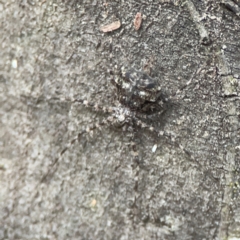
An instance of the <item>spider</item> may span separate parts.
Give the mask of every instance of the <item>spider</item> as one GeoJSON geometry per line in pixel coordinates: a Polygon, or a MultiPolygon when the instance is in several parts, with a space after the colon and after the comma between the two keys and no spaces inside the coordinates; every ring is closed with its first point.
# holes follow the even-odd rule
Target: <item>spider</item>
{"type": "MultiPolygon", "coordinates": [[[[72,102],[73,103],[79,103],[98,112],[102,112],[109,115],[101,121],[97,122],[91,126],[86,127],[83,131],[79,132],[75,138],[62,150],[57,158],[53,161],[52,167],[57,164],[62,155],[70,148],[70,146],[80,139],[83,134],[88,134],[95,130],[107,125],[116,125],[121,126],[129,125],[133,127],[133,128],[138,127],[147,129],[151,132],[155,133],[159,136],[164,136],[168,138],[186,154],[191,157],[191,155],[181,145],[176,143],[173,136],[171,134],[164,131],[160,131],[150,124],[146,123],[145,119],[153,115],[161,115],[171,104],[172,99],[178,92],[175,93],[171,98],[166,95],[157,81],[144,72],[132,68],[128,69],[122,66],[118,74],[115,74],[111,81],[116,88],[117,92],[117,100],[115,105],[111,107],[103,106],[97,103],[90,102],[86,100],[78,98],[65,98],[60,100],[72,102]]],[[[134,133],[131,141],[132,149],[132,153],[135,162],[139,162],[139,158],[134,139],[134,133]]],[[[50,171],[42,177],[41,182],[44,182],[50,173],[50,171]]],[[[193,76],[190,80],[184,87],[188,86],[191,83],[193,76]]],[[[109,74],[113,75],[112,70],[109,74]]]]}

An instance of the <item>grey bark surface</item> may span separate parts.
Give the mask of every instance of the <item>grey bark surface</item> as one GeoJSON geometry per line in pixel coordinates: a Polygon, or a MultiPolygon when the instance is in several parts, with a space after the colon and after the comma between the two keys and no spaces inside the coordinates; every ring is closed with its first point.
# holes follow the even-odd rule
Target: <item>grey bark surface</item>
{"type": "Polygon", "coordinates": [[[238,10],[240,6],[239,1],[189,1],[100,1],[76,0],[66,1],[2,0],[0,4],[0,153],[0,239],[196,239],[240,239],[239,158],[240,145],[239,140],[240,19],[238,10]],[[110,71],[116,66],[127,65],[146,72],[159,82],[168,95],[172,96],[191,79],[191,84],[180,91],[174,107],[170,108],[158,119],[151,122],[154,126],[175,136],[175,140],[155,135],[144,129],[138,128],[136,133],[140,160],[138,164],[133,162],[128,130],[120,127],[110,126],[81,136],[80,140],[69,148],[55,164],[55,159],[79,132],[105,116],[79,104],[66,101],[67,97],[81,98],[111,106],[116,99],[115,87],[111,83],[110,71]],[[109,33],[100,32],[100,27],[117,20],[121,20],[121,28],[109,33]],[[137,32],[133,26],[133,19],[138,11],[145,15],[141,28],[137,32]],[[156,152],[151,152],[154,144],[158,146],[156,152]],[[186,151],[180,150],[180,143],[186,151]]]}

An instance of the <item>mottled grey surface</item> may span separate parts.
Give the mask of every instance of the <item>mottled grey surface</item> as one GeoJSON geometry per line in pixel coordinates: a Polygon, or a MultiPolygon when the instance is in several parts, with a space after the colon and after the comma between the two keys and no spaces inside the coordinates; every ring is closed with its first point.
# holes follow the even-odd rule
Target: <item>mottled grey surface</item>
{"type": "MultiPolygon", "coordinates": [[[[227,4],[216,1],[133,1],[93,1],[81,0],[61,1],[8,0],[0,2],[0,171],[0,239],[188,239],[240,239],[239,168],[239,137],[240,21],[236,13],[226,8],[227,4]],[[61,151],[80,131],[104,116],[80,105],[67,102],[65,97],[80,97],[109,106],[115,102],[116,92],[111,83],[110,69],[123,64],[146,71],[159,82],[170,97],[192,78],[192,83],[179,93],[174,106],[161,117],[151,121],[156,128],[173,133],[176,143],[172,140],[156,136],[146,130],[137,129],[137,138],[140,162],[137,166],[132,160],[129,133],[122,128],[114,126],[95,131],[92,135],[83,135],[79,142],[70,147],[55,165],[51,166],[61,151]],[[121,21],[121,28],[110,33],[102,33],[98,28],[117,19],[121,21]],[[133,28],[133,18],[138,11],[145,15],[142,26],[138,32],[133,28]],[[179,143],[191,154],[189,156],[179,148],[179,143]],[[156,143],[158,147],[154,154],[151,150],[156,143]]],[[[228,0],[234,5],[238,2],[228,0]]]]}

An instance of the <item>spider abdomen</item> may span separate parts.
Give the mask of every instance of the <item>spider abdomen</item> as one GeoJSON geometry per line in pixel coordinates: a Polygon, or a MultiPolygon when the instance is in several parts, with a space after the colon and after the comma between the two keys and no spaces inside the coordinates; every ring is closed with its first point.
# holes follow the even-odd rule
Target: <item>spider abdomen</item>
{"type": "Polygon", "coordinates": [[[119,102],[123,105],[128,107],[133,110],[147,113],[148,112],[156,112],[157,109],[162,111],[162,104],[165,100],[160,86],[156,80],[152,78],[144,72],[138,71],[133,68],[127,70],[122,66],[120,76],[117,76],[114,81],[118,88],[119,92],[118,96],[119,98],[119,102]]]}

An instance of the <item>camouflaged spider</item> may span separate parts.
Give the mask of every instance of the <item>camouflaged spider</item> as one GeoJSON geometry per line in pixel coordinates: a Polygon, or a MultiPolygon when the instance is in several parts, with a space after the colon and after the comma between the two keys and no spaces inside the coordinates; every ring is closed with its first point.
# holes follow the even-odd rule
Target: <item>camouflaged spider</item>
{"type": "MultiPolygon", "coordinates": [[[[85,133],[88,133],[105,125],[118,125],[122,126],[126,124],[133,126],[138,126],[141,128],[145,128],[152,132],[154,132],[158,135],[165,136],[174,142],[174,139],[172,135],[164,131],[160,131],[148,124],[143,120],[154,114],[162,114],[166,109],[172,98],[167,98],[157,81],[152,78],[145,73],[132,68],[127,70],[123,67],[121,67],[120,73],[115,76],[112,80],[112,82],[115,86],[117,90],[117,101],[115,106],[107,107],[81,99],[63,99],[64,101],[68,101],[72,103],[79,103],[87,107],[91,107],[94,111],[98,111],[110,114],[110,115],[101,121],[97,122],[93,125],[86,128],[82,131],[60,152],[60,156],[56,158],[52,165],[53,166],[57,163],[59,159],[70,147],[74,143],[85,133]]],[[[134,141],[131,141],[134,159],[138,162],[138,153],[136,150],[136,145],[134,141]]],[[[189,155],[189,154],[180,144],[174,143],[180,148],[189,155]]],[[[50,172],[44,175],[41,181],[42,182],[46,179],[50,172]]],[[[186,86],[190,84],[190,80],[186,85],[186,86]]]]}

